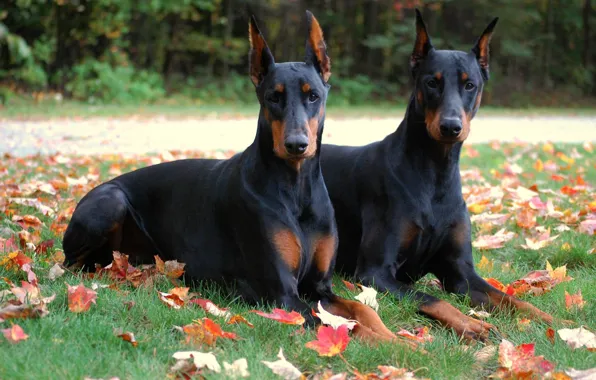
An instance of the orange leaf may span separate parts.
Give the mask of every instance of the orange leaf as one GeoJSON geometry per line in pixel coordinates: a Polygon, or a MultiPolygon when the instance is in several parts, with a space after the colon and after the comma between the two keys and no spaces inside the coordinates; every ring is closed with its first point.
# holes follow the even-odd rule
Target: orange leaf
{"type": "Polygon", "coordinates": [[[17,223],[18,224],[24,229],[26,229],[30,227],[33,228],[38,228],[43,225],[43,224],[39,218],[33,215],[25,215],[23,216],[15,215],[12,217],[12,221],[17,223]]]}
{"type": "Polygon", "coordinates": [[[517,225],[522,228],[529,229],[534,227],[537,223],[535,211],[529,208],[523,208],[518,211],[516,215],[517,225]]]}
{"type": "Polygon", "coordinates": [[[288,312],[282,309],[276,308],[271,313],[267,313],[262,311],[256,310],[251,311],[263,317],[277,321],[281,323],[293,325],[302,325],[305,321],[304,317],[299,313],[295,311],[288,312]]]}
{"type": "Polygon", "coordinates": [[[515,346],[504,338],[499,346],[499,361],[500,367],[497,372],[500,376],[496,377],[503,378],[532,378],[536,377],[540,378],[542,375],[552,371],[555,366],[550,362],[544,359],[543,356],[535,356],[534,343],[524,344],[515,346]]]}
{"type": "Polygon", "coordinates": [[[97,293],[93,290],[86,288],[82,283],[77,286],[71,286],[67,283],[68,291],[68,300],[69,310],[75,313],[79,313],[88,311],[92,303],[96,304],[97,293]]]}
{"type": "Polygon", "coordinates": [[[549,327],[545,332],[545,334],[547,338],[551,343],[552,344],[554,344],[555,340],[555,330],[549,327]]]}
{"type": "Polygon", "coordinates": [[[577,192],[577,190],[569,186],[565,185],[560,189],[561,193],[565,194],[566,195],[575,195],[577,192]]]}
{"type": "Polygon", "coordinates": [[[156,263],[156,268],[158,272],[163,274],[172,279],[176,279],[180,277],[184,274],[184,268],[186,264],[177,262],[176,260],[170,260],[165,262],[157,255],[154,256],[156,263]]]}
{"type": "Polygon", "coordinates": [[[236,334],[231,332],[224,332],[220,326],[209,318],[204,318],[201,320],[196,320],[191,324],[183,326],[182,330],[186,335],[186,343],[195,344],[201,344],[214,345],[218,338],[229,339],[236,339],[238,338],[236,334]]]}
{"type": "Polygon", "coordinates": [[[19,325],[16,324],[11,326],[11,328],[9,328],[1,330],[6,339],[11,343],[16,343],[22,340],[26,340],[29,337],[19,325]]]}
{"type": "Polygon", "coordinates": [[[228,324],[238,324],[243,323],[247,325],[248,327],[253,328],[254,328],[254,325],[247,320],[247,319],[240,315],[235,315],[231,317],[227,323],[228,324]]]}
{"type": "Polygon", "coordinates": [[[158,291],[157,292],[160,300],[169,307],[176,309],[180,309],[181,307],[185,305],[185,304],[184,300],[179,297],[179,296],[175,294],[171,294],[158,291]]]}
{"type": "Polygon", "coordinates": [[[582,294],[580,289],[576,294],[574,294],[570,295],[566,290],[565,293],[565,300],[566,310],[571,310],[574,306],[578,309],[583,309],[586,303],[587,302],[583,300],[583,298],[582,294]]]}
{"type": "Polygon", "coordinates": [[[350,340],[348,333],[348,329],[346,325],[342,325],[335,329],[329,326],[319,326],[317,333],[317,340],[306,343],[307,348],[317,351],[320,356],[326,356],[331,357],[340,354],[344,352],[350,340]]]}
{"type": "Polygon", "coordinates": [[[9,253],[6,257],[3,257],[0,261],[0,265],[4,267],[8,270],[16,270],[21,269],[23,265],[32,263],[32,259],[25,255],[22,251],[18,250],[19,251],[14,251],[9,253]]]}
{"type": "Polygon", "coordinates": [[[396,335],[418,342],[423,343],[427,341],[432,343],[433,337],[429,333],[428,327],[422,327],[414,329],[416,335],[404,329],[400,329],[396,334],[396,335]]]}
{"type": "Polygon", "coordinates": [[[114,329],[114,335],[121,338],[123,340],[130,343],[133,347],[137,347],[138,343],[133,333],[131,332],[123,332],[123,328],[117,328],[119,329],[114,329]]]}
{"type": "Polygon", "coordinates": [[[348,281],[344,280],[342,280],[343,284],[349,289],[347,290],[354,291],[355,291],[355,285],[352,283],[348,281]]]}

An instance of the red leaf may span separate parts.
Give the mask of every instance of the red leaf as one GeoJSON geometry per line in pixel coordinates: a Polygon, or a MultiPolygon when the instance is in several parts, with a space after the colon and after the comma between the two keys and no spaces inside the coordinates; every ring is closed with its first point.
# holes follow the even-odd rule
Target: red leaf
{"type": "Polygon", "coordinates": [[[18,250],[18,246],[16,244],[14,235],[8,239],[0,238],[0,253],[11,251],[18,250]]]}
{"type": "Polygon", "coordinates": [[[275,308],[271,313],[267,313],[262,311],[256,310],[251,311],[263,317],[277,321],[281,323],[293,325],[302,325],[305,321],[304,317],[299,313],[295,311],[289,312],[279,308],[275,308]]]}
{"type": "Polygon", "coordinates": [[[39,243],[40,244],[36,247],[35,252],[38,254],[45,254],[47,253],[49,249],[53,248],[54,244],[54,239],[49,239],[39,243]]]}
{"type": "Polygon", "coordinates": [[[11,343],[16,343],[22,340],[26,340],[29,337],[19,325],[16,324],[9,328],[1,330],[6,339],[11,343]]]}
{"type": "Polygon", "coordinates": [[[348,281],[342,280],[342,281],[346,287],[347,288],[351,291],[355,291],[355,285],[352,283],[348,281]]]}
{"type": "Polygon", "coordinates": [[[94,291],[85,287],[83,284],[76,286],[71,286],[67,284],[68,290],[68,300],[69,310],[75,313],[79,313],[88,311],[92,303],[96,304],[97,293],[94,291]]]}
{"type": "Polygon", "coordinates": [[[570,295],[566,290],[565,293],[565,300],[566,310],[571,310],[574,306],[578,309],[583,309],[586,303],[587,302],[583,300],[583,298],[582,294],[580,289],[576,294],[572,294],[570,295]]]}
{"type": "Polygon", "coordinates": [[[213,315],[220,317],[228,317],[231,315],[228,309],[221,308],[216,305],[211,301],[207,299],[194,299],[188,302],[197,304],[207,312],[213,315]]]}
{"type": "Polygon", "coordinates": [[[247,325],[248,327],[253,328],[254,328],[254,325],[247,320],[247,319],[240,315],[235,315],[231,317],[227,323],[228,324],[238,324],[243,323],[247,325]]]}
{"type": "Polygon", "coordinates": [[[545,334],[547,338],[551,343],[552,344],[554,344],[555,340],[555,330],[549,327],[546,331],[545,334]]]}
{"type": "Polygon", "coordinates": [[[503,340],[499,347],[499,361],[500,367],[497,372],[500,376],[496,377],[503,378],[538,378],[554,369],[554,364],[544,359],[543,356],[535,356],[535,343],[523,344],[516,347],[509,341],[503,340]]]}
{"type": "Polygon", "coordinates": [[[350,340],[348,333],[348,329],[346,325],[342,325],[335,329],[330,326],[319,326],[317,333],[317,340],[306,343],[307,348],[317,351],[320,356],[326,356],[331,357],[340,354],[344,352],[350,340]]]}
{"type": "Polygon", "coordinates": [[[165,293],[158,291],[157,291],[160,300],[169,307],[176,309],[180,309],[181,307],[185,305],[185,304],[184,300],[179,297],[178,295],[174,294],[165,293]]]}
{"type": "Polygon", "coordinates": [[[577,192],[577,190],[569,186],[565,185],[560,189],[561,193],[568,195],[575,195],[577,192]]]}

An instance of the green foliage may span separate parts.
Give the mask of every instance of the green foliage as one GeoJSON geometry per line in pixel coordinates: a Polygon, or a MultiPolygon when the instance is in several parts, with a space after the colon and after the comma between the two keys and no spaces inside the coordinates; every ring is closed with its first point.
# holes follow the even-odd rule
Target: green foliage
{"type": "Polygon", "coordinates": [[[108,63],[90,59],[74,67],[72,79],[66,84],[66,88],[74,98],[92,103],[114,102],[119,103],[142,102],[151,102],[165,95],[162,79],[158,74],[142,70],[137,72],[132,66],[123,66],[113,67],[108,63]]]}

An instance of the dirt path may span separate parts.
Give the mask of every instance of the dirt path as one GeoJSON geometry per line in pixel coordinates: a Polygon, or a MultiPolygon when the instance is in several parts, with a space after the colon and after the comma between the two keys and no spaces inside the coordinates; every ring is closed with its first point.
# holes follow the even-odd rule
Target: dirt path
{"type": "MultiPolygon", "coordinates": [[[[9,120],[0,121],[0,153],[10,153],[15,155],[44,154],[55,152],[80,154],[161,152],[165,150],[214,150],[219,149],[242,150],[254,140],[257,119],[226,120],[204,119],[170,120],[158,117],[149,119],[121,119],[101,118],[82,120],[23,121],[9,120]]],[[[535,117],[479,116],[473,122],[468,143],[481,143],[493,140],[510,141],[519,140],[531,142],[547,141],[568,142],[596,141],[596,117],[535,117]]],[[[396,118],[378,119],[363,118],[357,119],[326,120],[324,143],[362,145],[380,139],[397,128],[401,120],[396,118]]]]}

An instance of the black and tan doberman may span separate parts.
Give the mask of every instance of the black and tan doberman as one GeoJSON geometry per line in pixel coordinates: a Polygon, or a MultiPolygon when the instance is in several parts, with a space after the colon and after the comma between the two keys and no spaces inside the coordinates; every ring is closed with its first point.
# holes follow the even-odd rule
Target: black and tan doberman
{"type": "Polygon", "coordinates": [[[330,61],[321,28],[311,13],[307,11],[308,29],[305,62],[275,63],[274,58],[254,19],[249,23],[250,51],[249,58],[250,74],[261,107],[255,140],[246,150],[227,160],[197,159],[181,160],[143,168],[117,177],[93,189],[78,204],[62,241],[67,264],[93,270],[96,264],[109,264],[114,250],[128,254],[136,262],[150,262],[154,254],[186,263],[186,274],[190,279],[211,280],[232,284],[248,302],[269,301],[299,311],[312,325],[311,305],[302,300],[320,301],[330,312],[360,321],[356,332],[370,339],[390,340],[395,338],[372,309],[358,302],[340,298],[331,291],[331,279],[335,262],[337,235],[333,209],[321,173],[319,155],[325,117],[325,106],[329,89],[330,61]]]}
{"type": "Polygon", "coordinates": [[[354,275],[365,284],[371,284],[400,298],[410,295],[419,301],[419,311],[451,327],[467,339],[485,339],[493,326],[467,316],[448,303],[413,289],[412,284],[428,273],[436,275],[447,291],[470,296],[472,304],[520,309],[546,322],[552,322],[552,317],[529,304],[499,291],[491,286],[475,272],[472,253],[470,220],[462,194],[459,166],[460,150],[470,131],[470,124],[480,105],[483,87],[489,76],[489,44],[497,19],[490,23],[470,52],[437,50],[433,47],[420,13],[416,11],[416,40],[410,63],[415,85],[404,119],[397,130],[381,141],[362,147],[323,145],[321,159],[324,178],[335,210],[339,236],[337,268],[354,275]]]}

